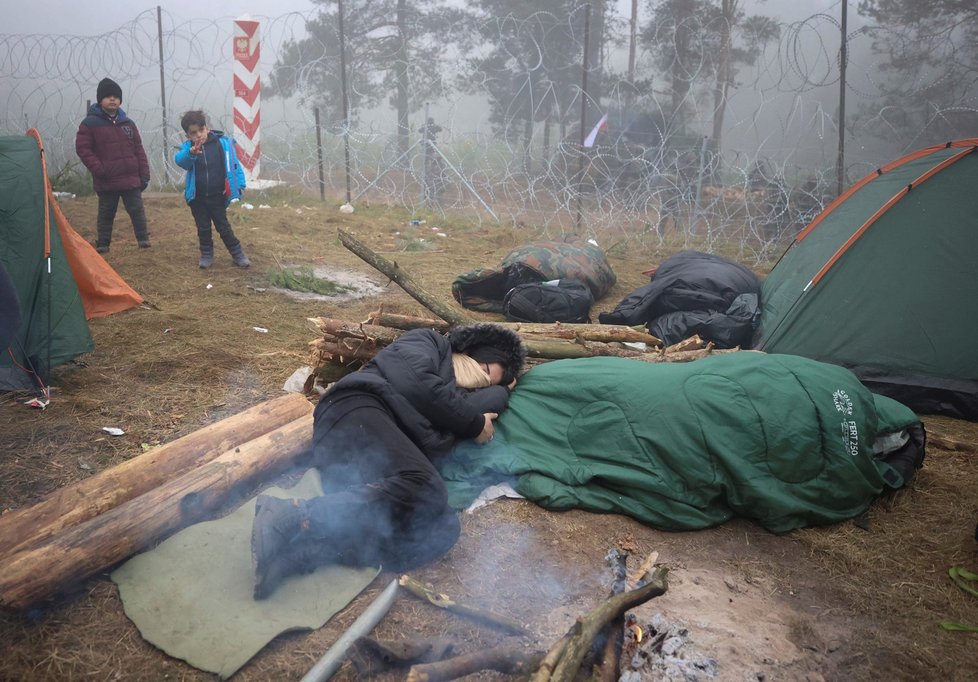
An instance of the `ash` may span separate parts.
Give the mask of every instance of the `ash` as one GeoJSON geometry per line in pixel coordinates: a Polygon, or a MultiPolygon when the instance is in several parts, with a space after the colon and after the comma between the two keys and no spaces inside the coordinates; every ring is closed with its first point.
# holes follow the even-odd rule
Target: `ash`
{"type": "Polygon", "coordinates": [[[685,626],[669,622],[661,613],[656,613],[647,624],[643,625],[641,641],[637,641],[637,618],[629,614],[627,621],[619,682],[693,682],[717,678],[718,666],[717,660],[696,654],[689,632],[685,626]]]}

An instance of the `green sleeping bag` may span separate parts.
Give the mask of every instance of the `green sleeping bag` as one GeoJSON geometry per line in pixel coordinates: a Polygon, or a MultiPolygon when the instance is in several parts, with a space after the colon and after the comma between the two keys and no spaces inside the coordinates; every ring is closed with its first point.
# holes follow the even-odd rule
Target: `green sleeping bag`
{"type": "Polygon", "coordinates": [[[466,506],[486,484],[509,480],[520,494],[548,509],[576,508],[624,514],[665,530],[690,530],[719,524],[737,515],[754,519],[773,533],[800,527],[835,522],[858,515],[885,489],[901,487],[923,460],[923,428],[913,411],[897,402],[871,393],[845,368],[794,356],[741,352],[710,357],[690,363],[651,363],[612,357],[554,361],[539,365],[521,377],[506,412],[496,421],[496,436],[488,445],[461,442],[441,466],[454,505],[466,506]],[[885,454],[873,450],[884,441],[891,444],[885,454]]]}

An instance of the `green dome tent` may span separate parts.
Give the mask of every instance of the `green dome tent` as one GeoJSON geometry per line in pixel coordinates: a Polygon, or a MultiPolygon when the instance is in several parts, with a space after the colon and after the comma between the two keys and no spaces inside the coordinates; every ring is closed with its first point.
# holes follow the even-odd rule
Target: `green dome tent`
{"type": "Polygon", "coordinates": [[[921,413],[939,413],[978,420],[978,245],[978,137],[925,148],[896,160],[856,183],[802,230],[761,286],[761,319],[753,340],[755,350],[798,355],[849,367],[872,391],[890,396],[921,413]]]}

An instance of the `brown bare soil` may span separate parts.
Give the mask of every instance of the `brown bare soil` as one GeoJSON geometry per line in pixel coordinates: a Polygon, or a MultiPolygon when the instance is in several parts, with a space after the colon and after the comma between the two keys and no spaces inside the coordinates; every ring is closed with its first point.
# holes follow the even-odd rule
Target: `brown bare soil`
{"type": "MultiPolygon", "coordinates": [[[[945,418],[926,417],[928,431],[964,445],[929,448],[925,465],[910,488],[877,501],[862,520],[775,536],[745,520],[694,533],[664,533],[621,516],[546,511],[524,501],[502,501],[463,516],[463,537],[448,555],[414,575],[458,601],[502,613],[526,625],[529,635],[517,640],[402,593],[374,633],[377,638],[448,637],[461,654],[512,640],[543,651],[608,594],[610,573],[603,556],[613,547],[630,551],[632,568],[653,550],[670,570],[668,593],[635,611],[643,624],[658,616],[687,629],[686,656],[715,661],[715,667],[697,680],[971,680],[978,677],[978,634],[946,632],[938,626],[943,619],[978,625],[978,600],[955,587],[946,574],[950,565],[978,568],[975,524],[978,519],[978,425],[945,418]]],[[[249,270],[235,269],[218,241],[216,264],[208,272],[197,269],[196,236],[189,212],[178,195],[146,195],[153,248],[137,250],[125,212],[119,210],[109,262],[148,300],[146,306],[91,323],[96,351],[54,371],[52,403],[44,412],[26,408],[20,395],[0,395],[0,511],[28,506],[42,495],[276,395],[291,372],[309,362],[307,345],[316,335],[306,318],[322,315],[360,321],[382,305],[390,312],[422,314],[421,306],[338,244],[336,229],[341,226],[409,271],[429,290],[450,299],[450,283],[458,274],[497,263],[511,248],[545,235],[530,228],[362,206],[349,216],[313,198],[271,192],[247,197],[255,209],[234,208],[232,222],[254,264],[249,270]],[[293,263],[334,272],[342,282],[354,272],[384,289],[363,298],[299,300],[269,289],[267,272],[293,263]],[[101,430],[108,425],[127,432],[116,438],[101,430]],[[418,228],[407,225],[415,217],[428,221],[418,228]]],[[[0,680],[204,680],[214,678],[149,646],[124,614],[115,587],[104,573],[25,614],[0,614],[0,680]]],[[[281,635],[234,677],[243,681],[300,679],[393,576],[385,574],[320,631],[281,635]]],[[[597,307],[606,310],[647,279],[640,273],[669,254],[635,238],[609,254],[620,283],[597,307]]],[[[77,231],[93,236],[96,200],[90,196],[62,203],[77,231]]],[[[348,662],[334,679],[359,679],[348,662]]],[[[503,680],[508,676],[483,672],[466,679],[503,680]]],[[[608,244],[622,241],[620,235],[590,235],[608,244]]],[[[381,676],[380,680],[404,679],[404,673],[381,676]]],[[[642,672],[642,679],[671,679],[642,672]]]]}

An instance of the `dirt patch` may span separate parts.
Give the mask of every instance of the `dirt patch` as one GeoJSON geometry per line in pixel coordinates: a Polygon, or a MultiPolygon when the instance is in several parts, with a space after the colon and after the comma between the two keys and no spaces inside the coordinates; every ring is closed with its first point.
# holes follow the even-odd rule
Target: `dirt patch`
{"type": "MultiPolygon", "coordinates": [[[[504,613],[524,624],[530,635],[520,640],[527,647],[546,648],[609,593],[610,571],[603,558],[611,547],[629,548],[633,564],[653,550],[670,570],[670,591],[635,612],[640,621],[687,632],[679,652],[688,660],[713,660],[716,668],[697,670],[700,680],[972,680],[976,635],[941,631],[940,620],[978,623],[978,601],[957,589],[945,575],[950,565],[978,566],[974,529],[978,514],[978,425],[942,418],[926,418],[927,429],[966,444],[962,449],[929,448],[926,464],[910,489],[877,501],[862,520],[775,536],[744,520],[693,533],[664,533],[621,516],[545,511],[525,501],[500,501],[463,518],[463,537],[447,556],[414,574],[457,600],[504,613]]],[[[424,287],[450,301],[450,284],[457,275],[497,264],[508,251],[532,239],[556,237],[547,231],[458,218],[436,218],[447,236],[437,238],[438,252],[405,250],[403,238],[411,213],[385,207],[358,207],[355,214],[340,214],[336,205],[256,191],[253,203],[271,206],[259,211],[231,210],[231,221],[254,265],[248,270],[235,269],[221,248],[210,271],[198,270],[194,224],[181,197],[149,196],[146,201],[154,247],[137,249],[124,213],[119,213],[109,261],[148,302],[147,306],[91,323],[96,351],[56,371],[52,404],[45,412],[25,409],[19,396],[0,396],[0,510],[24,507],[49,492],[276,395],[294,369],[309,364],[308,344],[317,334],[306,318],[326,316],[358,321],[382,306],[392,313],[423,314],[423,308],[340,245],[334,231],[341,227],[396,261],[424,287]],[[307,263],[333,277],[377,286],[362,296],[300,300],[268,290],[266,272],[281,263],[307,263]],[[108,436],[102,426],[123,427],[125,436],[108,436]]],[[[102,574],[29,614],[0,614],[0,680],[209,680],[213,678],[148,646],[124,614],[114,585],[102,574]]],[[[393,576],[385,574],[322,630],[278,637],[235,676],[235,680],[299,680],[393,576]]],[[[463,653],[514,639],[402,594],[373,634],[395,640],[411,635],[451,638],[463,653]]],[[[668,256],[636,239],[609,255],[619,282],[592,313],[607,310],[648,279],[641,272],[668,256]]],[[[83,196],[62,205],[77,230],[94,237],[95,198],[83,196]]],[[[357,680],[356,672],[346,664],[334,679],[357,680]]],[[[505,680],[507,676],[483,672],[470,680],[505,680]]],[[[606,245],[622,239],[620,235],[590,235],[606,245]]],[[[669,679],[642,667],[642,679],[669,679]]],[[[403,680],[402,673],[377,679],[403,680]]]]}

